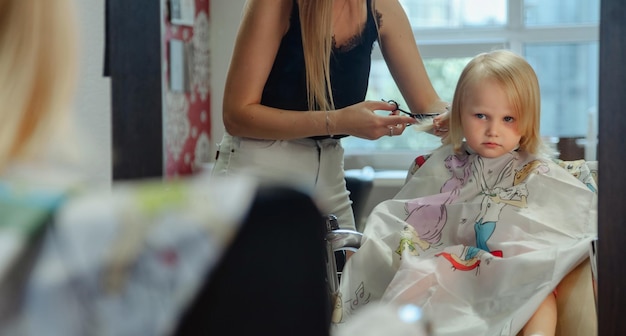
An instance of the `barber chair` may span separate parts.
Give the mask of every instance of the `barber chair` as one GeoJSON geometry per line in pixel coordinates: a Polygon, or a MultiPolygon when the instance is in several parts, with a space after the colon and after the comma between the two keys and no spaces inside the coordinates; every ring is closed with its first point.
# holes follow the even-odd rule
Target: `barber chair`
{"type": "Polygon", "coordinates": [[[340,229],[337,221],[337,217],[331,214],[326,219],[326,260],[327,264],[326,273],[327,274],[329,290],[331,294],[331,299],[334,300],[338,294],[340,277],[346,260],[346,251],[351,251],[356,252],[361,245],[362,233],[352,230],[340,229]]]}
{"type": "Polygon", "coordinates": [[[374,186],[374,171],[372,167],[367,166],[362,169],[356,170],[347,170],[345,173],[346,188],[350,193],[350,198],[352,202],[352,207],[355,219],[356,227],[358,231],[362,231],[363,223],[367,217],[366,208],[367,202],[374,186]]]}

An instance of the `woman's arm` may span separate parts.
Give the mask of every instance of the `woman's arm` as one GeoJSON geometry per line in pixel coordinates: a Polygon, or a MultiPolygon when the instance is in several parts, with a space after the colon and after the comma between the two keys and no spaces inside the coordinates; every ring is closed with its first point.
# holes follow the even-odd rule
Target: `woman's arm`
{"type": "Polygon", "coordinates": [[[380,30],[380,43],[382,54],[401,93],[413,113],[444,112],[448,103],[441,100],[432,85],[425,68],[408,18],[398,0],[376,0],[376,8],[382,15],[380,30]]]}
{"type": "MultiPolygon", "coordinates": [[[[223,118],[226,129],[230,135],[266,139],[290,139],[329,134],[348,134],[370,139],[376,139],[389,133],[389,126],[400,124],[415,123],[410,117],[396,115],[385,117],[374,114],[375,110],[393,110],[393,105],[382,102],[364,102],[328,113],[329,123],[327,130],[326,113],[315,111],[290,111],[267,107],[260,104],[263,89],[270,72],[282,38],[289,28],[289,18],[292,8],[292,0],[247,0],[241,25],[238,34],[226,82],[223,104],[223,118]]],[[[396,136],[401,132],[395,131],[396,136]]]]}

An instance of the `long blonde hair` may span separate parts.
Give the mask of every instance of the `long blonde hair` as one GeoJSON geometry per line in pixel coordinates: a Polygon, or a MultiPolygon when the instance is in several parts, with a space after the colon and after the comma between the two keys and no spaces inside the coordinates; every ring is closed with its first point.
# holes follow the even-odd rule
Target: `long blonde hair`
{"type": "Polygon", "coordinates": [[[490,52],[479,54],[468,63],[462,72],[455,90],[449,121],[449,132],[443,143],[453,145],[455,151],[460,150],[464,136],[460,118],[461,107],[471,86],[478,85],[486,79],[494,79],[503,88],[508,96],[509,102],[517,114],[518,130],[521,135],[520,144],[520,149],[535,155],[543,147],[540,135],[540,91],[537,76],[531,65],[522,57],[508,50],[498,50],[490,52]]]}
{"type": "Polygon", "coordinates": [[[332,34],[333,0],[298,0],[299,13],[306,72],[307,93],[309,109],[313,110],[320,109],[326,111],[334,109],[334,104],[330,79],[330,57],[332,50],[332,34]]]}
{"type": "MultiPolygon", "coordinates": [[[[334,101],[330,78],[330,60],[333,44],[333,29],[332,25],[333,9],[333,4],[334,0],[298,0],[299,15],[300,21],[306,73],[308,105],[310,110],[321,110],[326,111],[334,109],[334,101]]],[[[375,13],[375,2],[372,0],[371,5],[372,13],[375,13]]],[[[377,30],[378,25],[375,19],[377,30]]]]}
{"type": "Polygon", "coordinates": [[[0,0],[0,92],[0,172],[9,162],[31,156],[48,141],[52,130],[57,128],[67,120],[76,72],[76,28],[73,4],[71,0],[0,0]]]}

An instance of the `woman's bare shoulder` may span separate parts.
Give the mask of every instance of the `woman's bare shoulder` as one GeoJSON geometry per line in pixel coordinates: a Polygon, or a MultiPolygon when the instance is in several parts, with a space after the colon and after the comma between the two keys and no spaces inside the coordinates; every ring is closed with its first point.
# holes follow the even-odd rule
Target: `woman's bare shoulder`
{"type": "Polygon", "coordinates": [[[274,24],[288,25],[290,14],[293,7],[294,0],[275,0],[271,1],[261,0],[247,0],[243,12],[243,22],[251,21],[256,27],[262,27],[267,24],[274,24]]]}

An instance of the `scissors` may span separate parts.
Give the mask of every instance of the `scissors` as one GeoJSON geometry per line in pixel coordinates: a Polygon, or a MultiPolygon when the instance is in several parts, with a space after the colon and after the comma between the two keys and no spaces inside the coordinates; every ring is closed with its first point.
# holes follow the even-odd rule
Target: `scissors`
{"type": "Polygon", "coordinates": [[[396,110],[408,115],[413,118],[419,121],[421,121],[428,118],[432,118],[437,116],[441,114],[439,113],[424,113],[418,114],[407,111],[400,108],[398,103],[394,100],[390,100],[380,99],[384,102],[390,103],[395,105],[395,110],[396,110]]]}

